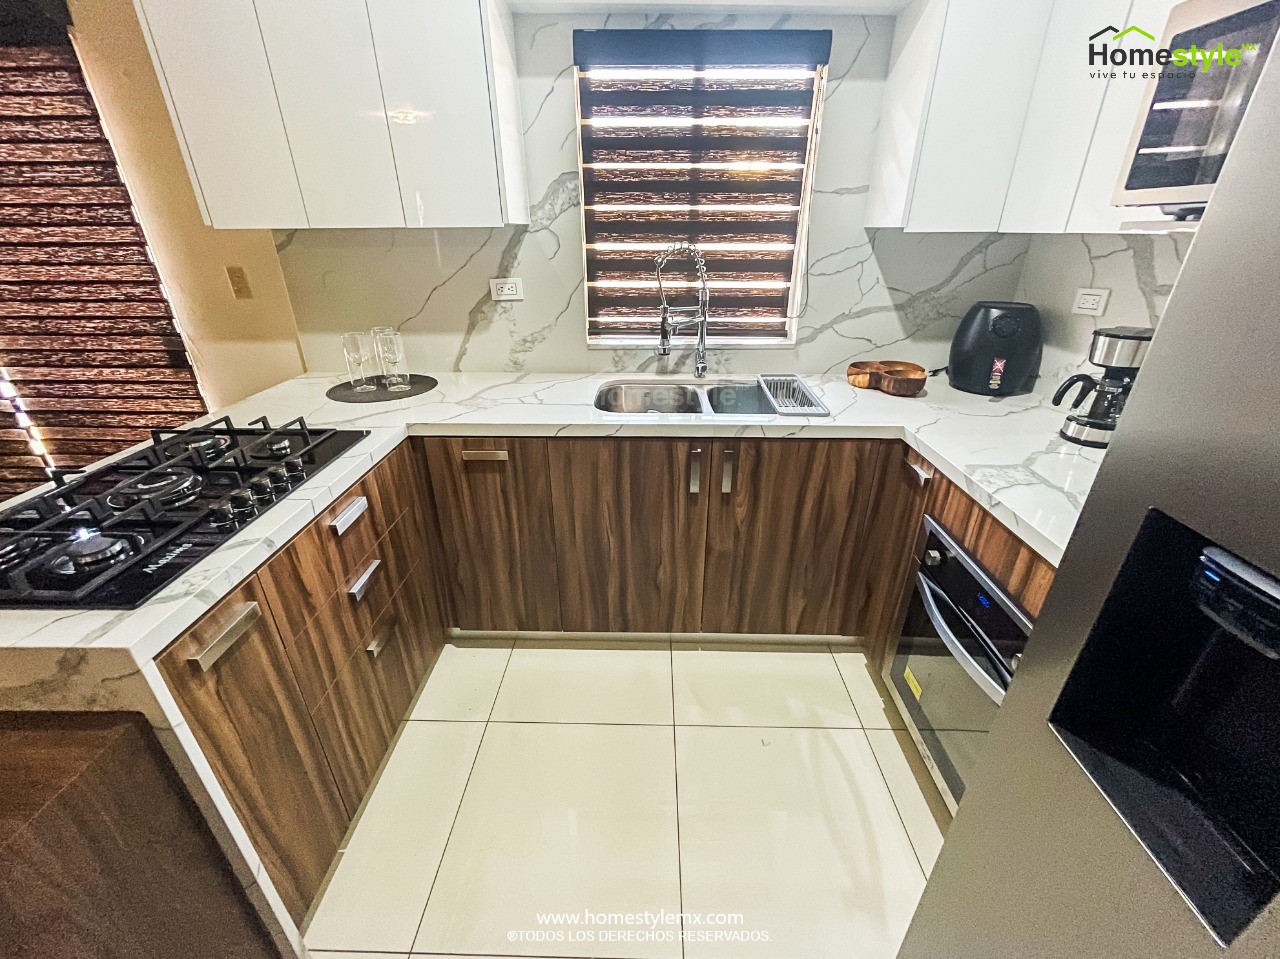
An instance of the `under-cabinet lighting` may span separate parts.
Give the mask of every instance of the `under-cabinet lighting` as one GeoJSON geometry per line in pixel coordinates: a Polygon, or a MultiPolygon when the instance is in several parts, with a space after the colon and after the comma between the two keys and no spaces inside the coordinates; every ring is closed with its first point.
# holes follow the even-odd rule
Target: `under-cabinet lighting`
{"type": "Polygon", "coordinates": [[[1215,106],[1222,102],[1221,100],[1205,99],[1187,99],[1185,100],[1172,100],[1153,103],[1151,109],[1156,110],[1172,110],[1205,108],[1215,106]]]}
{"type": "Polygon", "coordinates": [[[584,119],[581,123],[597,128],[685,128],[704,127],[743,128],[807,128],[811,120],[804,117],[700,117],[609,116],[584,119]]]}
{"type": "MultiPolygon", "coordinates": [[[[777,280],[708,280],[705,285],[710,289],[788,289],[791,285],[790,281],[777,280]]],[[[655,289],[659,287],[658,280],[591,280],[587,285],[599,288],[638,288],[655,289]]],[[[700,281],[681,279],[668,279],[664,278],[661,285],[670,288],[688,288],[701,286],[700,281]]]]}
{"type": "MultiPolygon", "coordinates": [[[[795,244],[788,242],[762,242],[758,243],[738,242],[710,242],[698,241],[698,248],[703,251],[720,252],[789,252],[795,249],[795,244]]],[[[631,251],[642,252],[658,252],[668,249],[672,244],[659,242],[600,242],[588,244],[588,248],[598,251],[625,252],[631,251]]]]}
{"type": "Polygon", "coordinates": [[[728,81],[783,80],[807,80],[815,77],[817,70],[809,68],[780,67],[776,68],[708,68],[699,70],[683,68],[592,68],[579,74],[589,80],[611,81],[660,80],[705,80],[728,81]]]}
{"type": "Polygon", "coordinates": [[[591,205],[587,208],[597,211],[632,212],[797,212],[801,207],[793,204],[641,204],[608,203],[591,205]]]}
{"type": "Polygon", "coordinates": [[[1205,145],[1169,146],[1143,148],[1138,150],[1138,154],[1170,154],[1179,153],[1202,152],[1207,149],[1207,144],[1205,145]]]}

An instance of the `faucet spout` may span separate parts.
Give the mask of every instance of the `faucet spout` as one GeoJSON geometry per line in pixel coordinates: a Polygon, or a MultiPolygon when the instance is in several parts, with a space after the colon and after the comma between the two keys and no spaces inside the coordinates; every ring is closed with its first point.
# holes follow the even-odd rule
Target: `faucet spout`
{"type": "Polygon", "coordinates": [[[695,377],[704,378],[708,370],[707,357],[708,287],[705,259],[696,244],[681,242],[670,246],[655,258],[656,276],[660,300],[659,344],[655,351],[657,355],[668,356],[671,352],[671,334],[691,325],[697,324],[697,342],[695,350],[695,377]],[[698,293],[697,306],[673,307],[669,305],[663,280],[663,269],[670,259],[681,254],[692,260],[695,270],[698,293]],[[692,317],[681,321],[672,321],[673,313],[692,317]]]}

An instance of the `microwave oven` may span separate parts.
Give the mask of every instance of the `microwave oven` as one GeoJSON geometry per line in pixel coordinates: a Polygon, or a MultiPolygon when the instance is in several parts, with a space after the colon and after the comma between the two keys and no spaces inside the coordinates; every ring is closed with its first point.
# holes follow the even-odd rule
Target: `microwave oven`
{"type": "Polygon", "coordinates": [[[1140,67],[1143,72],[1152,73],[1114,195],[1115,206],[1157,206],[1179,218],[1196,218],[1210,197],[1280,26],[1280,0],[1189,0],[1174,7],[1154,55],[1167,48],[1166,63],[1140,67]]]}

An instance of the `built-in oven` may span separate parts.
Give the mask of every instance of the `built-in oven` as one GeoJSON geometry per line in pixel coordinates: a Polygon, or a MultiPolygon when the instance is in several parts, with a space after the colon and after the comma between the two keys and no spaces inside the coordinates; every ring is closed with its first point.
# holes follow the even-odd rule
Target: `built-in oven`
{"type": "Polygon", "coordinates": [[[953,814],[985,750],[986,741],[1031,631],[1033,620],[965,549],[930,515],[923,518],[923,547],[913,568],[913,586],[896,652],[885,667],[886,683],[908,729],[953,814]]]}
{"type": "Polygon", "coordinates": [[[1143,58],[1128,69],[1149,75],[1143,110],[1136,123],[1114,198],[1116,206],[1159,205],[1178,217],[1196,216],[1210,198],[1280,26],[1280,0],[1189,0],[1174,7],[1159,42],[1147,45],[1137,31],[1124,38],[1125,56],[1143,58]]]}

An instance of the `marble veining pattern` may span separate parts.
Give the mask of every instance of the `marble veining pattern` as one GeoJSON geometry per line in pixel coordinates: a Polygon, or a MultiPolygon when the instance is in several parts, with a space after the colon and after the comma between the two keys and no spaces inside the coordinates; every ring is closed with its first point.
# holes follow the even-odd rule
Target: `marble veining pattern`
{"type": "Polygon", "coordinates": [[[868,230],[863,226],[874,141],[892,38],[892,17],[729,15],[709,21],[698,14],[517,16],[516,35],[532,218],[528,227],[434,230],[303,230],[280,235],[279,252],[310,370],[340,368],[339,334],[348,329],[390,324],[405,334],[411,364],[460,372],[656,372],[691,369],[691,350],[679,348],[667,362],[655,358],[648,343],[633,349],[588,349],[571,44],[573,29],[634,28],[654,30],[657,44],[663,29],[812,28],[834,31],[809,230],[805,288],[794,344],[718,350],[711,355],[714,372],[797,371],[813,373],[840,372],[853,358],[909,358],[934,368],[942,365],[957,320],[974,300],[1012,298],[1030,241],[1024,236],[993,234],[905,234],[899,230],[868,230]],[[527,300],[496,304],[487,296],[490,276],[521,276],[527,300]]]}

